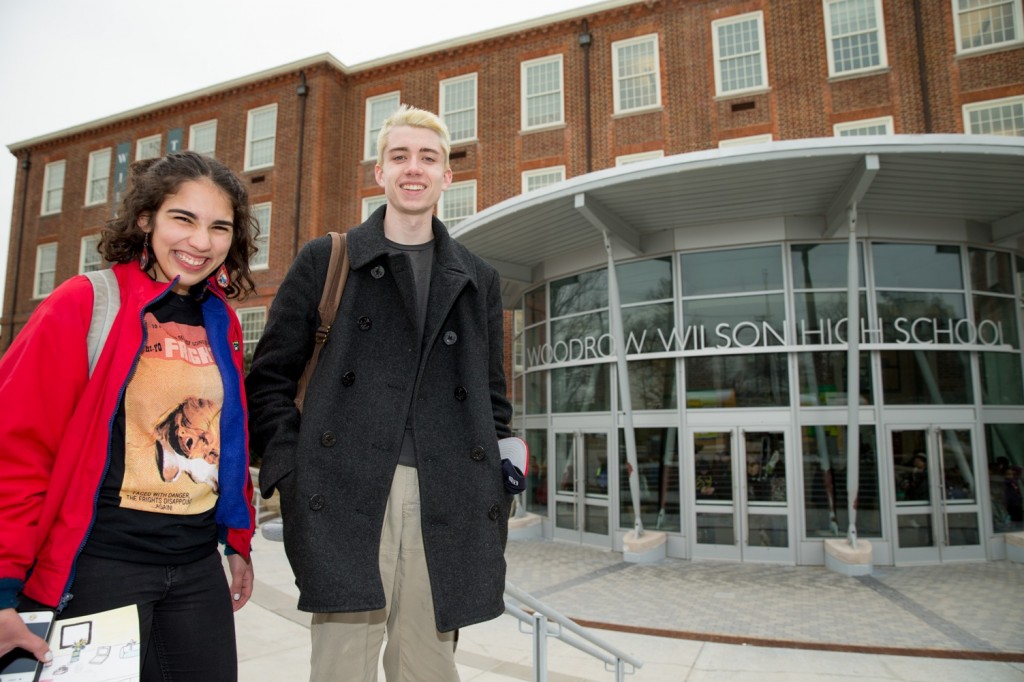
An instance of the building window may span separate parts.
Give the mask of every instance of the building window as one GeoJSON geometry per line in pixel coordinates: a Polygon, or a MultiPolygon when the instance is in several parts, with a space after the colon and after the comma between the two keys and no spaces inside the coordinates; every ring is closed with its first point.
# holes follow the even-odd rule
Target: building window
{"type": "Polygon", "coordinates": [[[988,469],[990,476],[988,503],[991,509],[992,527],[995,533],[1018,532],[1024,530],[1024,516],[1019,496],[1014,493],[1020,484],[1020,473],[1024,468],[1024,424],[1014,423],[994,423],[984,425],[988,456],[988,469]]]}
{"type": "Polygon", "coordinates": [[[245,372],[249,371],[254,352],[264,330],[266,322],[266,308],[262,307],[237,309],[237,311],[243,334],[245,372]]]}
{"type": "Polygon", "coordinates": [[[140,160],[161,157],[161,147],[162,139],[160,134],[148,137],[137,140],[135,160],[140,160]]]}
{"type": "Polygon", "coordinates": [[[557,55],[524,62],[521,66],[522,89],[521,94],[523,129],[526,130],[564,123],[563,106],[563,55],[557,55]]]}
{"type": "Polygon", "coordinates": [[[33,298],[43,298],[53,291],[56,281],[57,243],[49,243],[37,246],[37,252],[33,294],[33,298]]]}
{"type": "Polygon", "coordinates": [[[45,166],[41,215],[49,215],[61,212],[66,163],[64,160],[50,163],[45,166]]]}
{"type": "Polygon", "coordinates": [[[716,95],[725,95],[764,89],[768,87],[763,18],[763,13],[759,11],[712,22],[712,28],[716,89],[716,95]]]}
{"type": "Polygon", "coordinates": [[[272,206],[271,201],[252,205],[252,214],[259,226],[259,233],[254,242],[258,250],[256,254],[250,259],[250,268],[254,270],[265,269],[269,266],[269,256],[272,206]]]}
{"type": "Polygon", "coordinates": [[[473,140],[477,138],[477,73],[441,81],[439,97],[441,117],[448,128],[452,144],[473,140]]]}
{"type": "Polygon", "coordinates": [[[867,119],[848,122],[834,125],[834,135],[838,137],[876,135],[888,135],[893,134],[893,118],[890,116],[871,119],[867,119]]]}
{"type": "Polygon", "coordinates": [[[993,100],[963,106],[965,133],[972,134],[1015,136],[1020,137],[1024,136],[1024,97],[1014,97],[997,100],[993,100]]]}
{"type": "MultiPolygon", "coordinates": [[[[971,248],[968,252],[971,298],[975,327],[995,323],[1002,331],[1005,345],[1016,350],[1021,346],[1017,323],[1017,303],[1014,291],[1014,280],[1011,254],[992,250],[971,248]]],[[[982,403],[986,405],[1024,405],[1024,387],[1021,380],[1021,358],[1019,353],[993,352],[978,353],[982,403]]]]}
{"type": "Polygon", "coordinates": [[[381,206],[387,203],[386,195],[383,194],[365,198],[362,201],[362,221],[366,221],[372,213],[376,211],[381,206]]]}
{"type": "Polygon", "coordinates": [[[881,0],[825,0],[825,21],[828,49],[829,76],[834,76],[873,70],[887,65],[886,47],[881,5],[881,0]]]}
{"type": "Polygon", "coordinates": [[[86,187],[85,205],[89,206],[104,203],[107,199],[112,153],[111,148],[101,150],[93,152],[89,155],[88,176],[86,187]]]}
{"type": "Polygon", "coordinates": [[[613,43],[612,50],[614,78],[613,82],[615,110],[616,114],[642,110],[660,106],[660,74],[658,48],[658,36],[653,34],[613,43]]]}
{"type": "Polygon", "coordinates": [[[565,178],[565,166],[552,167],[522,172],[522,192],[525,193],[563,181],[565,178]]]}
{"type": "Polygon", "coordinates": [[[100,239],[100,235],[92,235],[81,238],[81,246],[79,268],[79,273],[82,274],[99,270],[103,268],[104,261],[98,250],[98,246],[100,239]]]}
{"type": "Polygon", "coordinates": [[[1022,0],[953,0],[954,21],[956,33],[957,49],[959,53],[968,52],[1022,42],[1022,0]]]}
{"type": "Polygon", "coordinates": [[[397,91],[366,99],[365,130],[365,140],[364,159],[368,160],[377,159],[377,138],[385,120],[400,107],[400,92],[397,91]]]}
{"type": "MultiPolygon", "coordinates": [[[[943,327],[968,318],[960,247],[941,244],[875,242],[871,246],[874,276],[876,315],[882,322],[880,326],[881,342],[892,344],[907,336],[899,320],[925,320],[931,322],[915,323],[909,335],[911,342],[928,343],[941,336],[943,327]]],[[[968,352],[943,350],[939,351],[884,350],[880,352],[883,402],[888,405],[940,405],[968,404],[974,402],[971,362],[968,352]]]]}
{"type": "Polygon", "coordinates": [[[467,218],[476,213],[476,180],[451,184],[444,192],[440,200],[438,208],[438,215],[448,228],[452,229],[467,218]]]}
{"type": "Polygon", "coordinates": [[[638,153],[618,156],[616,158],[616,165],[617,167],[664,157],[664,150],[655,150],[651,151],[638,153]]]}
{"type": "Polygon", "coordinates": [[[245,170],[273,166],[275,155],[277,108],[277,104],[266,106],[248,111],[247,131],[246,135],[245,170]]]}
{"type": "Polygon", "coordinates": [[[742,146],[771,142],[773,138],[771,134],[765,134],[726,139],[720,140],[718,144],[719,148],[724,148],[742,146]]]}
{"type": "Polygon", "coordinates": [[[189,149],[198,153],[213,157],[215,153],[217,126],[217,120],[208,121],[191,125],[189,131],[189,149]]]}
{"type": "MultiPolygon", "coordinates": [[[[802,426],[800,430],[803,456],[803,491],[805,522],[805,537],[810,540],[835,537],[849,527],[849,503],[848,490],[845,484],[845,464],[848,460],[847,447],[847,425],[837,424],[802,426]]],[[[865,425],[859,427],[860,460],[856,523],[858,536],[882,538],[882,529],[879,479],[876,434],[875,425],[865,425]]]]}

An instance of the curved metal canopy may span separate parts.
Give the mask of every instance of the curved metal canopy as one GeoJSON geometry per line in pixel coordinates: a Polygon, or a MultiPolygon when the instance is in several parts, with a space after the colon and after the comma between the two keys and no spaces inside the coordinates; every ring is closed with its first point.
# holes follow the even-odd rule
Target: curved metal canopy
{"type": "Polygon", "coordinates": [[[820,217],[822,238],[833,237],[845,222],[847,205],[855,199],[860,213],[954,219],[975,225],[980,239],[994,245],[1024,250],[1024,138],[954,135],[884,136],[806,139],[692,152],[594,172],[506,200],[478,213],[452,229],[452,235],[498,268],[503,280],[506,305],[513,305],[524,290],[535,283],[534,269],[547,260],[602,246],[606,230],[619,250],[639,257],[649,249],[664,250],[664,234],[712,225],[788,216],[820,217]]]}

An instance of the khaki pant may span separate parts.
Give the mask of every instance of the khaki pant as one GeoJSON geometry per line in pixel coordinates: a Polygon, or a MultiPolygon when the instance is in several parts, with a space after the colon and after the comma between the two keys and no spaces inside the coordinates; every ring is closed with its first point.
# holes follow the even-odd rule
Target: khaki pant
{"type": "Polygon", "coordinates": [[[454,632],[442,633],[437,631],[422,539],[419,491],[416,468],[399,465],[395,475],[387,504],[379,555],[380,570],[387,603],[383,610],[352,613],[317,613],[312,616],[311,632],[312,646],[310,682],[376,682],[380,649],[386,632],[387,638],[383,661],[387,682],[459,682],[454,660],[454,632]]]}

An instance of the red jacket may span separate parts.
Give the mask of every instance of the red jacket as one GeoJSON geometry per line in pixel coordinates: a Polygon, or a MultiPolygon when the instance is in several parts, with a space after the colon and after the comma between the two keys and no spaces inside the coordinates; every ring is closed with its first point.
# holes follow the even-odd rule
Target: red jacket
{"type": "MultiPolygon", "coordinates": [[[[86,339],[92,315],[93,297],[91,282],[81,275],[63,283],[41,303],[0,361],[0,608],[14,606],[18,590],[40,603],[62,609],[67,600],[75,563],[92,527],[100,487],[108,467],[110,428],[144,343],[143,309],[166,292],[171,284],[154,282],[134,264],[114,265],[122,302],[90,382],[86,339]]],[[[203,303],[204,324],[225,385],[221,422],[220,494],[215,513],[222,540],[248,559],[254,526],[252,499],[253,488],[248,469],[247,411],[243,386],[242,327],[217,286],[210,285],[214,294],[203,303]]]]}

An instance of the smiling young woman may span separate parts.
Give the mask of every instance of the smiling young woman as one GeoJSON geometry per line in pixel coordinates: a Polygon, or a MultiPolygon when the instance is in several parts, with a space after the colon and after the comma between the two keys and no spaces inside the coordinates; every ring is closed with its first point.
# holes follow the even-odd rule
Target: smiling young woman
{"type": "Polygon", "coordinates": [[[111,263],[121,305],[91,377],[86,350],[94,297],[91,283],[84,275],[70,278],[43,301],[0,362],[0,499],[6,500],[0,518],[0,653],[18,645],[43,660],[50,655],[46,642],[27,631],[14,606],[48,608],[69,619],[134,603],[139,613],[141,680],[185,679],[234,680],[237,676],[233,611],[244,606],[252,591],[253,572],[249,557],[253,527],[241,325],[227,301],[254,290],[248,267],[256,231],[244,185],[224,164],[190,151],[134,164],[123,200],[101,236],[100,253],[111,263]],[[217,548],[223,542],[228,574],[217,548]],[[196,637],[195,623],[203,623],[202,637],[196,637]]]}

